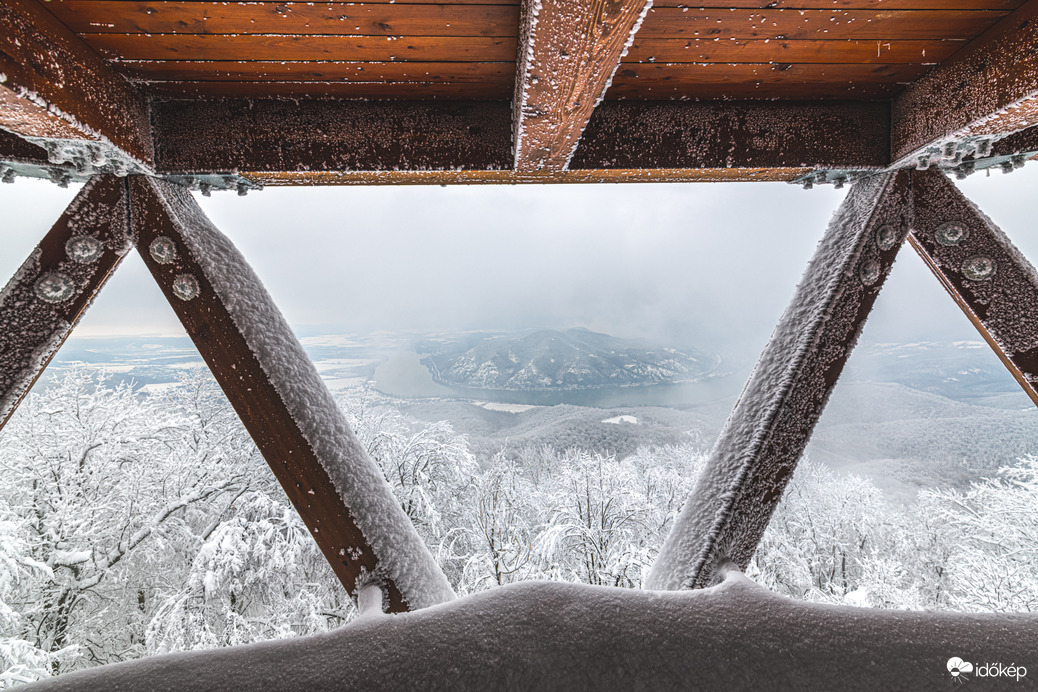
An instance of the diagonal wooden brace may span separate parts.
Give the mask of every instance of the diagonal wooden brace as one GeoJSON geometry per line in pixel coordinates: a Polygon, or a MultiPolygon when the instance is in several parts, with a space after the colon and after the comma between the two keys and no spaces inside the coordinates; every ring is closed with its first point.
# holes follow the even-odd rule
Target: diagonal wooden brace
{"type": "Polygon", "coordinates": [[[211,223],[186,189],[154,178],[132,177],[130,184],[131,225],[139,234],[138,251],[343,585],[355,596],[359,587],[373,582],[383,588],[386,608],[392,612],[418,609],[454,598],[452,589],[378,468],[352,434],[326,386],[262,284],[236,248],[211,223]]]}
{"type": "Polygon", "coordinates": [[[1006,236],[939,171],[927,171],[914,173],[914,224],[908,240],[1034,403],[1038,406],[1038,273],[1006,236]]]}
{"type": "Polygon", "coordinates": [[[716,583],[720,566],[732,562],[742,570],[750,560],[850,354],[909,228],[909,172],[879,174],[855,184],[834,218],[791,301],[751,375],[708,460],[646,580],[646,588],[662,590],[705,587],[716,583]]]}
{"type": "Polygon", "coordinates": [[[39,377],[132,244],[129,236],[125,180],[113,177],[100,177],[90,180],[0,293],[0,429],[4,426],[22,399],[39,377]]]}

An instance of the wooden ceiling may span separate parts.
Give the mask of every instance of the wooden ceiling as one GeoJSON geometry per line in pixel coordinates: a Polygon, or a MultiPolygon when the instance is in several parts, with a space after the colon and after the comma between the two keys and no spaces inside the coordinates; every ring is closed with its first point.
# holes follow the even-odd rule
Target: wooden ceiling
{"type": "MultiPolygon", "coordinates": [[[[325,95],[388,99],[510,99],[515,85],[520,11],[518,2],[473,0],[438,4],[410,2],[225,2],[114,0],[49,0],[44,7],[129,78],[159,95],[325,95]]],[[[1022,4],[1023,0],[807,0],[707,2],[693,6],[674,0],[657,0],[642,23],[605,96],[609,99],[655,100],[662,99],[882,99],[891,97],[1022,4]]]]}
{"type": "Polygon", "coordinates": [[[745,0],[687,5],[675,0],[463,0],[452,2],[205,2],[193,0],[5,0],[0,6],[0,176],[43,174],[64,182],[98,173],[143,173],[203,186],[248,188],[251,184],[380,183],[456,183],[721,180],[845,181],[877,170],[936,164],[964,173],[1038,151],[1038,23],[1038,0],[745,0]],[[24,143],[45,148],[27,156],[24,143]]]}

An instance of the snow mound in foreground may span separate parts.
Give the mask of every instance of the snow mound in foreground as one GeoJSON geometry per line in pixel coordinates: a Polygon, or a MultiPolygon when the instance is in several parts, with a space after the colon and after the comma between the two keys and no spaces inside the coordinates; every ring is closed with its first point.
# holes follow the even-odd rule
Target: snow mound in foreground
{"type": "Polygon", "coordinates": [[[1028,667],[1026,678],[1038,678],[1038,615],[953,614],[879,610],[798,602],[769,592],[734,571],[717,587],[697,591],[655,592],[548,582],[525,582],[486,591],[416,612],[395,615],[369,614],[334,632],[291,640],[279,640],[219,650],[179,653],[81,671],[38,683],[32,690],[318,690],[368,689],[533,690],[665,690],[670,689],[909,690],[936,689],[953,683],[947,661],[958,656],[977,665],[992,663],[1028,667]]]}

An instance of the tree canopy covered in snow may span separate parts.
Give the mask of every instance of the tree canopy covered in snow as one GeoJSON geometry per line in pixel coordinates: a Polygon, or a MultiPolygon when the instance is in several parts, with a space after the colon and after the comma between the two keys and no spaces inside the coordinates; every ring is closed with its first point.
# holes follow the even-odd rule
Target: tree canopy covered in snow
{"type": "MultiPolygon", "coordinates": [[[[110,384],[103,372],[76,368],[28,397],[0,436],[0,688],[86,667],[165,652],[216,647],[323,632],[355,618],[356,610],[210,376],[197,371],[184,376],[176,386],[144,392],[110,384]]],[[[707,450],[696,438],[619,455],[540,445],[506,445],[492,453],[479,453],[446,422],[428,424],[405,416],[386,397],[358,388],[339,401],[351,428],[385,475],[398,500],[460,595],[536,578],[638,589],[690,489],[707,450]]],[[[870,481],[806,461],[801,464],[747,573],[773,591],[799,599],[884,608],[989,612],[1038,611],[1038,457],[1028,457],[963,491],[927,490],[910,505],[889,503],[870,481]]]]}

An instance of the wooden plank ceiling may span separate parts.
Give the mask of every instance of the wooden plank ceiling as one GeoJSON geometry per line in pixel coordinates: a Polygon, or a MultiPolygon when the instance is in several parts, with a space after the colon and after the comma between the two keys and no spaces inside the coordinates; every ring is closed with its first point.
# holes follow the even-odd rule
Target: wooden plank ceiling
{"type": "MultiPolygon", "coordinates": [[[[117,0],[53,0],[42,4],[92,48],[150,93],[169,96],[214,95],[230,96],[300,95],[403,99],[507,100],[513,96],[520,11],[518,0],[462,0],[448,3],[386,2],[224,2],[117,0]]],[[[677,0],[657,0],[641,25],[606,94],[606,98],[636,100],[699,99],[872,100],[890,98],[1022,4],[1024,0],[734,0],[687,5],[677,0]]]]}

